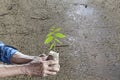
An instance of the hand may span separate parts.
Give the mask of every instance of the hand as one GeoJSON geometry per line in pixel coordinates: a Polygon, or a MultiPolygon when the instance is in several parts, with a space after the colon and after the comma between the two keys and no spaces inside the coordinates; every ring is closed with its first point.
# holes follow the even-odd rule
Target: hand
{"type": "Polygon", "coordinates": [[[43,57],[38,57],[30,63],[25,66],[25,74],[29,75],[30,76],[39,76],[44,77],[50,75],[57,75],[55,74],[59,71],[60,65],[59,66],[58,61],[50,60],[46,60],[47,56],[41,56],[43,57]]]}

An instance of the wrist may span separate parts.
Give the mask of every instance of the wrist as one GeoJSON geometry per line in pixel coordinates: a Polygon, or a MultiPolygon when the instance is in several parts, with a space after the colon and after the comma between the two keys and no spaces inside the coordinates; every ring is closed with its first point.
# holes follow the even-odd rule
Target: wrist
{"type": "Polygon", "coordinates": [[[19,70],[19,72],[18,70],[19,74],[23,75],[27,75],[27,65],[20,65],[18,66],[19,70]]]}
{"type": "Polygon", "coordinates": [[[31,68],[30,70],[30,64],[25,64],[21,67],[21,71],[22,75],[27,75],[31,76],[30,72],[31,68]]]}

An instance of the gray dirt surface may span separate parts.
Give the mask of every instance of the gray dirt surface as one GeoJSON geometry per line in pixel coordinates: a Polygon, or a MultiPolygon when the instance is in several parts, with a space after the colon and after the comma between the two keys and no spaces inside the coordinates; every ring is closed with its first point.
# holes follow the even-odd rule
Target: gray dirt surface
{"type": "Polygon", "coordinates": [[[58,52],[60,53],[60,61],[61,69],[57,76],[51,76],[43,78],[35,77],[20,76],[12,77],[1,79],[0,80],[120,80],[120,0],[0,0],[0,40],[7,44],[12,45],[16,47],[22,52],[25,54],[32,55],[38,55],[40,54],[49,52],[48,48],[43,44],[46,34],[49,32],[49,28],[52,26],[60,27],[64,30],[61,31],[68,37],[62,41],[65,44],[70,46],[66,47],[63,47],[59,48],[58,52]]]}

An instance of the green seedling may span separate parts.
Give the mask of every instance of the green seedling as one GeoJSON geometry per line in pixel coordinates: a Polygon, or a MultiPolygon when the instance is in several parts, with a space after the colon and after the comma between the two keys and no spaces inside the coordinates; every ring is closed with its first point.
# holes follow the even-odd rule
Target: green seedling
{"type": "Polygon", "coordinates": [[[49,44],[50,45],[49,50],[55,50],[56,45],[58,44],[62,44],[63,43],[59,40],[66,37],[63,33],[59,32],[61,31],[61,28],[59,28],[51,27],[50,30],[50,32],[48,33],[44,42],[44,44],[49,44]]]}

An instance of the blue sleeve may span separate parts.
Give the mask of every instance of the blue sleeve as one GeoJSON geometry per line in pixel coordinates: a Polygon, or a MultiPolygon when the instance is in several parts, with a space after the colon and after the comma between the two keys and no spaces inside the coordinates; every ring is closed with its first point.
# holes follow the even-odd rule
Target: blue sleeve
{"type": "Polygon", "coordinates": [[[5,63],[10,64],[10,59],[17,51],[17,50],[11,47],[5,45],[4,43],[0,42],[0,61],[1,61],[5,63]]]}

